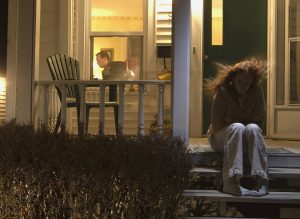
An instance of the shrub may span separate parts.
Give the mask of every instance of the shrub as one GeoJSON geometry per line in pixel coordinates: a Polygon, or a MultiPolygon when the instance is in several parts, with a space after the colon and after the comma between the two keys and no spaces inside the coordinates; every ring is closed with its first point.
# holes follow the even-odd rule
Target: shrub
{"type": "Polygon", "coordinates": [[[191,163],[184,142],[176,138],[168,138],[156,136],[141,137],[131,136],[118,137],[112,136],[103,137],[95,136],[85,136],[81,137],[67,134],[60,134],[54,135],[44,130],[34,131],[33,127],[16,125],[13,122],[0,126],[0,218],[172,218],[181,217],[182,212],[181,203],[183,189],[187,188],[188,178],[188,173],[191,167],[191,163]]]}

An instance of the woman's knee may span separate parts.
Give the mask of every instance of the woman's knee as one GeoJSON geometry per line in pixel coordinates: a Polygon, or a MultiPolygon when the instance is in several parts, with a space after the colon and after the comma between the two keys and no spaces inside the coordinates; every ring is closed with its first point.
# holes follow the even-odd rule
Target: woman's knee
{"type": "Polygon", "coordinates": [[[253,123],[249,123],[251,124],[246,125],[245,129],[246,131],[246,133],[253,134],[262,134],[262,132],[260,128],[257,124],[253,123]]]}
{"type": "Polygon", "coordinates": [[[241,123],[233,123],[229,125],[228,130],[229,132],[240,133],[244,133],[245,129],[245,126],[241,123]]]}

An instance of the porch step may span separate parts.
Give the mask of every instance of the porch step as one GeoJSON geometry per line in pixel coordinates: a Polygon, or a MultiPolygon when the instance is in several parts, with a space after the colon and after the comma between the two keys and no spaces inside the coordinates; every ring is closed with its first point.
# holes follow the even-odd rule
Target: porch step
{"type": "MultiPolygon", "coordinates": [[[[300,168],[278,168],[274,167],[276,168],[269,168],[269,175],[270,179],[275,178],[300,178],[300,168]]],[[[216,168],[210,167],[194,167],[190,172],[191,174],[199,176],[219,176],[221,173],[221,168],[215,167],[216,168]]]]}
{"type": "MultiPolygon", "coordinates": [[[[228,217],[187,217],[184,219],[228,219],[228,217]]],[[[268,218],[263,218],[259,217],[261,218],[251,217],[252,218],[244,217],[236,217],[233,219],[270,219],[268,218]]]]}
{"type": "MultiPolygon", "coordinates": [[[[268,164],[270,168],[300,168],[300,154],[292,152],[286,149],[280,148],[268,148],[267,150],[268,160],[268,164]]],[[[209,147],[201,147],[197,148],[193,148],[191,155],[193,163],[195,166],[204,167],[221,167],[223,162],[223,157],[221,153],[215,152],[209,147]]]]}
{"type": "Polygon", "coordinates": [[[184,190],[183,196],[189,198],[197,198],[209,201],[224,202],[237,202],[258,203],[266,203],[271,204],[269,203],[288,204],[295,204],[300,206],[300,192],[271,192],[267,195],[261,197],[243,196],[234,196],[227,194],[221,192],[216,190],[184,190]]]}

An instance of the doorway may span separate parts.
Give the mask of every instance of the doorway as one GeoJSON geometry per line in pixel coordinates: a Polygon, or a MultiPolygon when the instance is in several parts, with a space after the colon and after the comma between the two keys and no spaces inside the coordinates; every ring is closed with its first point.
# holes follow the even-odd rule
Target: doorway
{"type": "MultiPolygon", "coordinates": [[[[216,72],[215,63],[233,64],[239,61],[252,56],[259,57],[266,60],[267,56],[267,0],[204,0],[203,15],[203,79],[214,77],[216,72]],[[217,34],[220,36],[215,36],[217,34]]],[[[212,98],[203,93],[203,122],[202,135],[206,135],[210,122],[210,110],[212,102],[212,98]]],[[[263,83],[263,88],[265,93],[265,97],[267,97],[267,82],[266,79],[263,83]]]]}

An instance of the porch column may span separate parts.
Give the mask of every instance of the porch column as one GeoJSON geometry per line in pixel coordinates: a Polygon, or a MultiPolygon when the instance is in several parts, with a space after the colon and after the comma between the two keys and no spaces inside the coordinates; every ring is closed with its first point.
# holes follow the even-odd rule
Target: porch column
{"type": "Polygon", "coordinates": [[[33,88],[32,83],[34,64],[34,54],[33,50],[34,36],[34,25],[35,15],[34,10],[36,1],[32,0],[25,1],[21,0],[10,0],[9,3],[8,25],[7,70],[7,110],[6,119],[9,120],[16,118],[17,123],[28,124],[32,123],[32,92],[33,88]]]}
{"type": "Polygon", "coordinates": [[[183,140],[188,141],[189,135],[189,99],[190,95],[189,91],[190,87],[190,40],[191,26],[190,22],[191,12],[191,0],[173,0],[173,30],[172,34],[173,38],[173,65],[172,73],[173,71],[172,84],[172,116],[173,136],[180,136],[183,140]]]}

